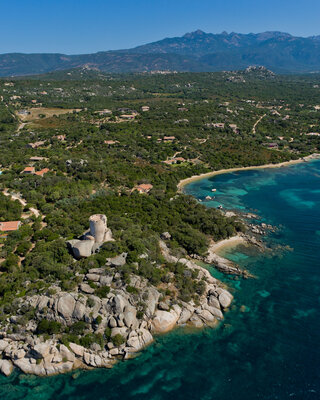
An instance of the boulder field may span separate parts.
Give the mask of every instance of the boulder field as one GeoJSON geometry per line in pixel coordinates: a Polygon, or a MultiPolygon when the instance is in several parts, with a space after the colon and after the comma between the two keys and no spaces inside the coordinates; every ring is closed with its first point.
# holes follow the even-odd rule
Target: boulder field
{"type": "MultiPolygon", "coordinates": [[[[187,302],[163,296],[159,290],[141,277],[132,274],[129,293],[126,283],[120,280],[115,267],[113,275],[110,275],[110,268],[92,268],[80,281],[78,287],[71,292],[66,292],[57,286],[51,286],[50,294],[36,295],[19,299],[18,315],[12,316],[0,333],[0,372],[9,376],[15,366],[25,373],[44,376],[67,372],[79,368],[111,367],[117,360],[131,357],[153,342],[155,335],[165,333],[179,326],[188,325],[200,328],[214,325],[223,318],[223,311],[230,306],[233,296],[205,269],[187,259],[178,260],[191,270],[197,270],[197,279],[205,282],[205,288],[197,303],[192,300],[187,302]],[[69,342],[62,344],[60,333],[52,334],[48,337],[39,335],[38,328],[39,322],[44,318],[48,321],[53,321],[66,329],[81,321],[86,324],[86,333],[98,335],[105,338],[104,344],[93,343],[85,347],[78,343],[69,342]],[[26,309],[35,311],[32,316],[18,334],[13,328],[18,318],[26,309]],[[110,290],[103,299],[95,295],[92,283],[101,288],[108,286],[110,290]],[[143,302],[143,313],[140,309],[143,302]]],[[[164,242],[160,242],[160,246],[164,256],[169,262],[175,262],[164,242]]],[[[122,255],[108,261],[108,265],[124,263],[126,258],[122,255]]]]}

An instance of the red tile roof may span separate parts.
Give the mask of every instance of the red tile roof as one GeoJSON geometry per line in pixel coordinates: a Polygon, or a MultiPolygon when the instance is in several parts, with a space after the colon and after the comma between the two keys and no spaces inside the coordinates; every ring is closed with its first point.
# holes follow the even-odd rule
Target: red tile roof
{"type": "Polygon", "coordinates": [[[35,168],[33,167],[27,167],[21,172],[26,173],[34,173],[35,172],[35,168]]]}
{"type": "Polygon", "coordinates": [[[153,187],[153,185],[151,184],[140,184],[140,185],[136,187],[136,190],[140,192],[141,193],[146,193],[150,191],[153,187]]]}
{"type": "Polygon", "coordinates": [[[9,221],[5,222],[0,222],[0,230],[3,231],[14,231],[18,229],[21,223],[21,221],[9,221]]]}
{"type": "Polygon", "coordinates": [[[46,173],[50,171],[49,170],[48,168],[45,168],[39,171],[35,172],[35,175],[42,176],[46,173]]]}

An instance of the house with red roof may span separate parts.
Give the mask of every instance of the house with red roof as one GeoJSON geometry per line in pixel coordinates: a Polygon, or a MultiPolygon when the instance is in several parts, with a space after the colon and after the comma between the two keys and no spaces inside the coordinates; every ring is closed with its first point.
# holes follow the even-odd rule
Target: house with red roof
{"type": "Polygon", "coordinates": [[[22,173],[27,174],[34,174],[35,172],[35,167],[31,167],[29,166],[25,168],[22,172],[22,173]]]}
{"type": "Polygon", "coordinates": [[[0,231],[6,232],[15,231],[20,227],[21,223],[21,221],[8,221],[4,222],[0,222],[0,231]]]}
{"type": "Polygon", "coordinates": [[[136,190],[140,193],[148,193],[153,187],[153,185],[151,184],[141,184],[136,187],[135,186],[135,190],[136,190]]]}
{"type": "Polygon", "coordinates": [[[39,171],[35,172],[35,175],[43,177],[44,174],[50,171],[49,170],[48,168],[47,168],[45,168],[39,171]]]}

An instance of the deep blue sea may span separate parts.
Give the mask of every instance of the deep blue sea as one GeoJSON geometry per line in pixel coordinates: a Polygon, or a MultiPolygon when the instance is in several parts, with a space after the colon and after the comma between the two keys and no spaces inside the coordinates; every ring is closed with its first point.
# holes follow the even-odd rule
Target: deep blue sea
{"type": "Polygon", "coordinates": [[[78,371],[71,374],[45,378],[23,375],[16,372],[9,378],[0,377],[0,399],[11,400],[67,400],[108,399],[186,400],[190,399],[209,400],[249,400],[320,399],[320,160],[283,168],[245,171],[225,174],[195,182],[186,187],[185,191],[201,200],[212,194],[211,189],[216,188],[215,199],[204,204],[215,207],[221,203],[225,209],[236,209],[260,214],[263,221],[281,227],[278,231],[265,239],[274,250],[279,245],[279,249],[262,254],[242,246],[227,251],[223,254],[246,268],[257,278],[244,280],[226,277],[212,270],[212,274],[227,282],[235,297],[232,308],[218,328],[187,333],[182,329],[160,337],[136,359],[122,362],[111,370],[78,371]]]}

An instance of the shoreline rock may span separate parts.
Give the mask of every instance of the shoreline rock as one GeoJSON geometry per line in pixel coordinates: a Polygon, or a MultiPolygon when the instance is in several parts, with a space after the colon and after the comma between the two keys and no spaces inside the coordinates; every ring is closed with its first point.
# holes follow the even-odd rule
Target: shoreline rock
{"type": "MultiPolygon", "coordinates": [[[[188,269],[197,270],[197,279],[204,283],[203,294],[199,296],[199,303],[195,304],[193,300],[187,302],[161,298],[160,292],[144,279],[137,276],[132,277],[131,284],[138,288],[138,293],[130,294],[122,287],[112,287],[106,298],[100,298],[87,292],[84,281],[79,284],[79,289],[72,292],[64,292],[57,287],[48,295],[37,295],[19,299],[21,310],[30,307],[36,309],[33,319],[26,324],[24,332],[12,334],[5,331],[0,332],[0,372],[9,376],[15,367],[19,368],[23,373],[46,376],[68,372],[79,368],[88,369],[101,367],[109,368],[120,359],[128,359],[153,342],[155,335],[165,333],[180,326],[189,325],[198,328],[216,325],[223,317],[223,311],[230,306],[233,296],[204,268],[185,258],[179,259],[171,255],[166,244],[161,240],[159,244],[164,258],[171,263],[181,263],[188,269]],[[49,321],[55,321],[67,327],[79,321],[85,321],[92,333],[103,333],[108,328],[111,333],[109,342],[102,347],[97,343],[93,343],[89,348],[77,343],[70,342],[67,346],[60,342],[60,335],[52,335],[48,341],[36,335],[37,325],[44,317],[49,321]],[[138,303],[146,298],[146,308],[141,319],[137,318],[138,303]]],[[[93,282],[100,282],[105,272],[104,268],[94,268],[83,278],[93,282]]]]}

